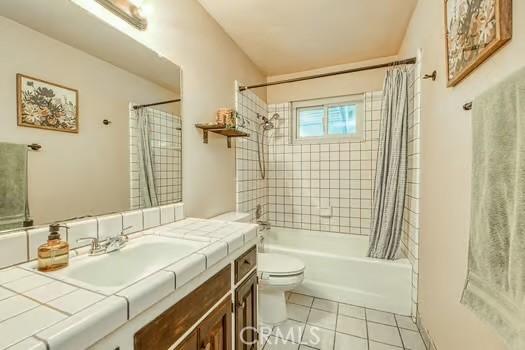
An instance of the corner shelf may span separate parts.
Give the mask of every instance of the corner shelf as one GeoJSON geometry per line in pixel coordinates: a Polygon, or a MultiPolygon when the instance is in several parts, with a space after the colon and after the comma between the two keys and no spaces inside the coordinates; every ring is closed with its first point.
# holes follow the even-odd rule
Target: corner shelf
{"type": "Polygon", "coordinates": [[[196,128],[203,130],[203,143],[206,144],[208,143],[208,131],[217,134],[222,135],[227,137],[227,147],[231,149],[231,138],[242,137],[248,137],[251,135],[247,133],[234,128],[227,128],[223,125],[217,124],[195,124],[196,128]]]}

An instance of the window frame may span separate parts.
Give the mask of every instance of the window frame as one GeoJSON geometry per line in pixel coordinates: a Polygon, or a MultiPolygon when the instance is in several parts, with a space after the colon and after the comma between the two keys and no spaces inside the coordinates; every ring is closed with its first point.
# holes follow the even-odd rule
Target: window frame
{"type": "Polygon", "coordinates": [[[292,116],[290,126],[292,130],[291,137],[292,144],[322,144],[326,143],[355,142],[363,141],[364,111],[364,94],[353,95],[307,100],[292,102],[292,116]],[[344,135],[332,135],[328,134],[328,109],[332,107],[342,106],[343,105],[356,105],[356,133],[344,135]],[[303,109],[315,109],[323,106],[323,130],[324,136],[302,137],[299,136],[300,128],[299,124],[300,120],[298,110],[303,109]]]}

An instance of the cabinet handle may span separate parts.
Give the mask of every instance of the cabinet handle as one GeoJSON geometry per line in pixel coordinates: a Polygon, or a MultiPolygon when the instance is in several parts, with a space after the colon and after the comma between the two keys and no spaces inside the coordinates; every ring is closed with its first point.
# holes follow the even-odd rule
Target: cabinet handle
{"type": "Polygon", "coordinates": [[[201,350],[210,350],[211,348],[211,343],[207,343],[206,345],[202,345],[201,350]]]}
{"type": "Polygon", "coordinates": [[[243,310],[246,306],[246,304],[244,300],[242,303],[238,303],[238,307],[242,308],[243,310]]]}
{"type": "Polygon", "coordinates": [[[251,265],[250,261],[246,259],[244,260],[244,264],[249,265],[251,265]]]}

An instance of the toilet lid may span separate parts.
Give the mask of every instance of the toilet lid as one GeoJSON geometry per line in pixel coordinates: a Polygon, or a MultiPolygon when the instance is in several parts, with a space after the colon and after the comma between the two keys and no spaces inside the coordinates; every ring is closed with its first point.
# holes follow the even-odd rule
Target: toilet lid
{"type": "Polygon", "coordinates": [[[305,267],[304,263],[300,260],[293,257],[280,254],[266,253],[259,253],[257,257],[258,261],[258,270],[263,273],[266,273],[276,275],[291,275],[300,273],[304,271],[305,267]]]}

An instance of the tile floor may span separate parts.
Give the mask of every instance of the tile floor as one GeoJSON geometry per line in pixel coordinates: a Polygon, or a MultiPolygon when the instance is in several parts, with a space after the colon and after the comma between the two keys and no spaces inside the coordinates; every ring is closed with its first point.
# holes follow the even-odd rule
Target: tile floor
{"type": "Polygon", "coordinates": [[[404,350],[422,350],[426,349],[417,327],[410,317],[402,316],[380,311],[336,302],[293,293],[288,296],[288,307],[289,319],[282,324],[272,328],[271,335],[267,337],[260,346],[263,350],[404,350]]]}

